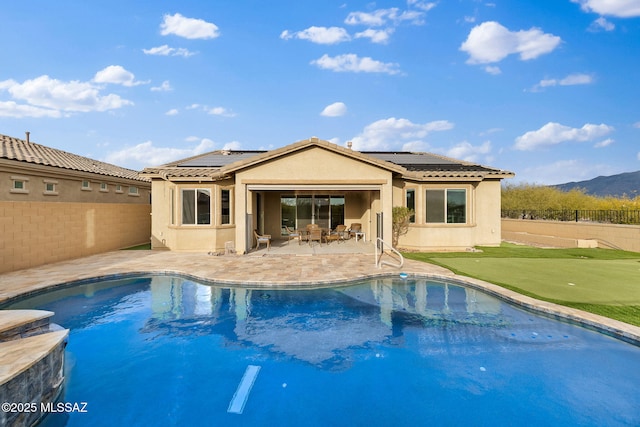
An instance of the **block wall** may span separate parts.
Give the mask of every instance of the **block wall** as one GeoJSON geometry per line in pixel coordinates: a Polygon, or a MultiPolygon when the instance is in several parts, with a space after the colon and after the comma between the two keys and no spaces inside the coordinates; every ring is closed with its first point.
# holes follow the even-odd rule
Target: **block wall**
{"type": "Polygon", "coordinates": [[[567,247],[577,247],[577,240],[597,240],[599,248],[614,247],[629,251],[640,252],[640,226],[577,222],[566,222],[534,220],[502,219],[502,239],[529,243],[546,244],[550,246],[567,247]]]}
{"type": "Polygon", "coordinates": [[[151,206],[147,204],[126,204],[43,202],[0,202],[0,273],[12,271],[119,249],[149,242],[151,233],[151,206]]]}

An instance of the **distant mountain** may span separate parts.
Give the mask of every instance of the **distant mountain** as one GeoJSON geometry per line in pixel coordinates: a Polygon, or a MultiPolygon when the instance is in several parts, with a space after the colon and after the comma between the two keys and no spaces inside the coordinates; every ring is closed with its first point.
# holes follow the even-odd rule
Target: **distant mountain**
{"type": "Polygon", "coordinates": [[[640,171],[624,173],[610,176],[600,176],[590,180],[560,184],[552,186],[563,191],[569,191],[576,188],[580,188],[585,190],[586,194],[602,197],[610,196],[617,197],[628,196],[626,197],[634,198],[640,194],[640,171]]]}

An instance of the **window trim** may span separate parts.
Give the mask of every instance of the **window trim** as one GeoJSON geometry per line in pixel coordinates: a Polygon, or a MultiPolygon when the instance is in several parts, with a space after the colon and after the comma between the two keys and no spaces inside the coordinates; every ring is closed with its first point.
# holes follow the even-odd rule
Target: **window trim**
{"type": "Polygon", "coordinates": [[[233,193],[232,188],[221,187],[218,192],[219,200],[219,213],[218,217],[219,221],[219,225],[234,225],[233,214],[233,193]],[[223,196],[222,198],[223,191],[228,191],[228,222],[223,222],[224,215],[223,214],[223,196]]]}
{"type": "Polygon", "coordinates": [[[179,226],[192,227],[208,227],[214,225],[212,219],[211,214],[213,206],[213,192],[211,188],[201,187],[186,187],[184,188],[180,188],[179,197],[179,205],[180,212],[177,219],[179,219],[179,226]],[[209,223],[198,223],[198,219],[197,200],[198,191],[206,191],[209,196],[209,223]],[[184,191],[194,191],[194,223],[185,223],[184,220],[183,208],[184,202],[184,191]]]}
{"type": "Polygon", "coordinates": [[[470,213],[469,190],[468,188],[455,186],[456,187],[428,188],[425,189],[424,194],[425,199],[424,204],[425,211],[424,216],[425,224],[430,225],[442,225],[449,226],[470,225],[470,213]],[[449,222],[449,218],[448,193],[450,191],[464,191],[464,222],[449,222]],[[444,195],[443,200],[443,211],[444,221],[440,222],[428,221],[428,216],[429,212],[427,191],[443,191],[444,195]]]}
{"type": "Polygon", "coordinates": [[[44,187],[43,195],[50,196],[55,196],[59,195],[59,194],[57,190],[58,182],[57,180],[43,179],[44,187]],[[47,187],[51,184],[52,188],[50,191],[47,187]]]}
{"type": "Polygon", "coordinates": [[[90,180],[82,180],[81,185],[81,190],[84,191],[92,191],[91,182],[90,180]],[[85,183],[87,184],[85,187],[85,183]]]}
{"type": "Polygon", "coordinates": [[[416,195],[417,193],[416,188],[407,188],[405,192],[405,205],[408,209],[412,209],[414,212],[409,219],[409,223],[414,224],[416,223],[417,214],[416,205],[416,195]],[[410,192],[413,193],[413,207],[410,207],[408,201],[409,203],[408,195],[410,192]]]}
{"type": "Polygon", "coordinates": [[[140,195],[139,188],[136,186],[129,186],[128,191],[128,196],[135,197],[140,197],[140,195]]]}
{"type": "Polygon", "coordinates": [[[10,193],[17,194],[29,194],[29,190],[27,187],[29,179],[28,177],[20,176],[10,176],[12,183],[10,193]],[[21,187],[16,187],[17,183],[21,183],[21,187]]]}

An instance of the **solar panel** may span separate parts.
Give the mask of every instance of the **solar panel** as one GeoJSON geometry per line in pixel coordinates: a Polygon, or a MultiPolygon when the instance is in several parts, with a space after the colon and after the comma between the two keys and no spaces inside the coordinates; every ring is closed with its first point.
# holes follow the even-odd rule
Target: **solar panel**
{"type": "Polygon", "coordinates": [[[376,158],[403,166],[406,165],[423,165],[446,164],[459,164],[459,163],[447,160],[437,156],[431,155],[427,153],[393,152],[364,152],[362,153],[376,158]]]}
{"type": "Polygon", "coordinates": [[[177,165],[179,167],[222,167],[232,163],[252,157],[265,152],[265,151],[234,152],[230,151],[226,153],[218,151],[211,153],[199,157],[188,160],[177,165]]]}

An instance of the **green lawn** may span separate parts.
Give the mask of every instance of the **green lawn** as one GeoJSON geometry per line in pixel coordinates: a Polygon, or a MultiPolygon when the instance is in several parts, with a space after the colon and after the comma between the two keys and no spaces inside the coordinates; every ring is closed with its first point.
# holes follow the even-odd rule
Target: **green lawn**
{"type": "Polygon", "coordinates": [[[584,310],[640,326],[640,253],[601,249],[546,249],[507,244],[497,248],[482,247],[480,252],[450,253],[403,253],[406,258],[428,262],[443,266],[458,274],[476,278],[493,283],[532,297],[584,310]]]}

